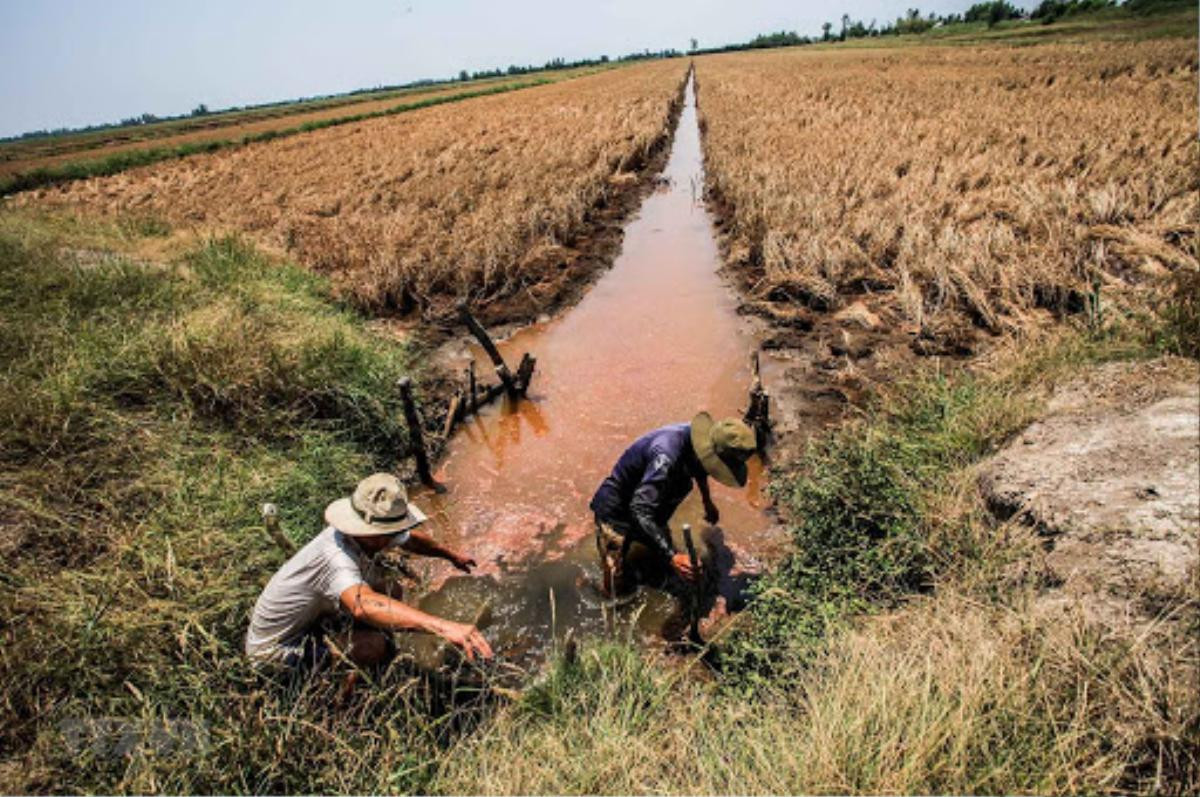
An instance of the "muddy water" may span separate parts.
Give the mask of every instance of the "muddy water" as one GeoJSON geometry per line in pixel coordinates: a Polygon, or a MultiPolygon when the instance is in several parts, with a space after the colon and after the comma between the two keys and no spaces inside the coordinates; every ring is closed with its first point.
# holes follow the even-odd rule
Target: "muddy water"
{"type": "MultiPolygon", "coordinates": [[[[527,400],[514,407],[497,404],[461,425],[436,476],[450,488],[444,496],[417,492],[415,499],[431,516],[430,530],[442,540],[471,554],[480,564],[473,578],[438,565],[429,568],[424,609],[469,621],[480,603],[490,601],[493,609],[486,633],[496,647],[518,659],[537,655],[553,635],[561,637],[568,627],[586,631],[604,628],[597,593],[587,583],[598,571],[588,500],[626,446],[645,432],[665,424],[690,420],[699,409],[717,416],[740,415],[746,406],[750,353],[758,346],[752,331],[737,313],[734,292],[718,275],[719,259],[710,218],[702,202],[702,157],[692,87],[689,83],[668,163],[658,186],[625,229],[622,251],[611,268],[575,307],[553,320],[526,328],[499,345],[511,366],[525,350],[537,356],[537,370],[527,400]]],[[[766,511],[761,462],[753,461],[748,488],[736,491],[713,483],[713,496],[722,514],[719,528],[705,528],[698,492],[693,491],[671,523],[678,544],[680,524],[688,522],[715,546],[724,564],[724,586],[740,584],[739,572],[755,569],[762,554],[778,544],[779,531],[766,511]]],[[[622,612],[631,631],[651,637],[658,634],[676,602],[648,588],[622,612]]],[[[461,365],[474,356],[481,375],[492,370],[481,350],[463,350],[461,365]]]]}

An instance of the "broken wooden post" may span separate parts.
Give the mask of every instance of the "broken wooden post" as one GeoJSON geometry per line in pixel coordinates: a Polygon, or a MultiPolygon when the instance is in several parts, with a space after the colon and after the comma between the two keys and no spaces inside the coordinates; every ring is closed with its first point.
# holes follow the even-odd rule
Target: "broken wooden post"
{"type": "Polygon", "coordinates": [[[405,377],[399,380],[398,385],[401,395],[406,423],[409,430],[409,447],[416,461],[417,474],[422,483],[438,492],[444,492],[445,488],[434,479],[431,472],[428,457],[424,443],[420,420],[412,393],[412,379],[405,377]]]}
{"type": "Polygon", "coordinates": [[[477,413],[479,408],[479,403],[477,390],[476,369],[476,364],[474,358],[469,361],[468,372],[469,409],[472,414],[477,413]]]}
{"type": "Polygon", "coordinates": [[[693,573],[692,594],[689,604],[690,612],[689,639],[694,645],[704,645],[699,629],[699,614],[701,607],[701,586],[700,563],[694,543],[690,524],[683,524],[682,531],[684,540],[693,573]]]}
{"type": "Polygon", "coordinates": [[[457,306],[461,318],[478,341],[493,363],[497,375],[503,384],[506,391],[511,398],[516,398],[518,393],[515,381],[500,353],[486,331],[473,316],[470,312],[467,305],[464,301],[457,306]]]}
{"type": "Polygon", "coordinates": [[[443,438],[449,439],[454,427],[459,420],[462,412],[464,396],[461,390],[455,394],[450,403],[448,409],[443,429],[443,438]]]}
{"type": "Polygon", "coordinates": [[[575,637],[575,628],[569,628],[565,636],[562,652],[562,660],[565,666],[574,667],[578,662],[578,643],[575,637]]]}
{"type": "Polygon", "coordinates": [[[261,513],[267,533],[279,548],[290,558],[296,551],[296,546],[282,531],[279,521],[277,506],[272,503],[264,503],[261,508],[261,513]]]}
{"type": "Polygon", "coordinates": [[[521,396],[525,395],[532,378],[533,373],[536,363],[536,359],[528,353],[525,353],[518,367],[516,378],[517,387],[521,396]]]}
{"type": "Polygon", "coordinates": [[[759,357],[759,352],[753,351],[751,357],[751,366],[752,380],[749,395],[749,404],[744,417],[744,422],[755,430],[757,448],[761,451],[765,448],[770,429],[769,407],[770,399],[762,384],[759,357]]]}

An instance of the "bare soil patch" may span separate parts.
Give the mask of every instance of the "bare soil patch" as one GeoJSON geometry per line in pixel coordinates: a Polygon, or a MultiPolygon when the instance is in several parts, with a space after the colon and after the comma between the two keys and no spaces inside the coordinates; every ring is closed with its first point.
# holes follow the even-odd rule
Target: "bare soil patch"
{"type": "Polygon", "coordinates": [[[1195,588],[1200,534],[1200,369],[1194,361],[1169,358],[1139,364],[1117,363],[1106,365],[1057,391],[1049,404],[1049,415],[1028,428],[982,467],[981,487],[990,505],[1002,516],[1013,517],[1033,526],[1045,540],[1045,565],[1052,587],[1042,600],[1047,607],[1082,603],[1088,613],[1108,619],[1154,612],[1156,597],[1195,588]]]}

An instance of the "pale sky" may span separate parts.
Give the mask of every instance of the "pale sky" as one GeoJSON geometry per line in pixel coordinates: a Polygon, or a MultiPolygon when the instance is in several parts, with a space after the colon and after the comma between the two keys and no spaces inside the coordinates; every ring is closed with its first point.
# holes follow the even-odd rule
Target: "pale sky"
{"type": "MultiPolygon", "coordinates": [[[[643,49],[686,48],[692,36],[704,47],[747,40],[757,34],[784,29],[818,36],[823,20],[837,24],[843,12],[863,21],[895,19],[917,0],[843,0],[839,2],[782,2],[778,0],[590,0],[512,0],[505,2],[474,0],[187,0],[0,0],[0,137],[35,129],[109,122],[147,112],[162,116],[186,113],[201,102],[213,109],[339,92],[510,65],[621,54],[643,49]]],[[[972,0],[936,0],[918,5],[924,13],[963,11],[972,0]]]]}

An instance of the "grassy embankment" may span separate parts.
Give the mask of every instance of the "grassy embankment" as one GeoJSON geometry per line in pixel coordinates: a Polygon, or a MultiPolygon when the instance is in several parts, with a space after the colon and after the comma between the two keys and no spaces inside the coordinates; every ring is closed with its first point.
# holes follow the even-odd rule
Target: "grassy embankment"
{"type": "MultiPolygon", "coordinates": [[[[431,715],[417,684],[395,669],[341,710],[332,708],[333,677],[299,688],[256,677],[239,657],[247,610],[280,557],[258,527],[257,504],[275,499],[298,538],[314,531],[321,506],[367,470],[391,465],[404,436],[390,390],[394,379],[417,368],[412,351],[364,331],[360,317],[331,303],[325,283],[288,265],[273,265],[233,239],[206,242],[171,257],[140,261],[167,230],[151,221],[103,227],[16,214],[0,215],[4,388],[0,394],[3,536],[3,788],[8,791],[429,791],[513,792],[1084,791],[1195,792],[1198,693],[1185,676],[1196,660],[1195,632],[1167,622],[1136,639],[1028,611],[1038,578],[1020,565],[1035,542],[1024,530],[997,525],[976,497],[971,465],[1034,416],[1049,385],[1099,361],[1197,345],[1195,291],[1181,293],[1173,321],[1149,334],[1135,318],[1001,358],[979,374],[921,375],[881,397],[873,410],[815,446],[777,486],[780,504],[794,519],[795,555],[760,587],[760,598],[721,641],[725,673],[709,684],[619,642],[586,646],[578,664],[559,663],[515,705],[490,714],[431,715]],[[188,745],[187,731],[202,726],[203,744],[188,745]]],[[[1195,611],[1182,595],[1163,612],[1195,611]]]]}
{"type": "Polygon", "coordinates": [[[218,138],[187,142],[173,146],[160,146],[122,150],[104,157],[78,160],[56,165],[41,167],[0,177],[0,197],[32,189],[81,179],[111,175],[137,167],[201,153],[207,153],[290,136],[336,126],[405,113],[410,111],[556,82],[552,79],[538,78],[454,93],[442,94],[399,104],[379,110],[341,115],[263,131],[232,138],[218,138]]]}
{"type": "Polygon", "coordinates": [[[323,504],[372,470],[393,467],[406,439],[394,386],[401,375],[426,376],[410,347],[368,333],[360,317],[330,301],[327,283],[293,266],[273,264],[235,239],[207,240],[168,258],[143,261],[139,253],[162,249],[166,228],[150,219],[107,227],[5,212],[0,217],[0,500],[2,571],[0,678],[0,789],[7,791],[318,791],[393,790],[417,787],[435,733],[423,712],[401,710],[412,691],[401,686],[383,691],[384,698],[333,717],[322,685],[299,691],[255,677],[240,657],[248,607],[282,557],[259,528],[257,506],[268,500],[279,503],[285,526],[301,539],[316,531],[323,504]],[[205,727],[208,743],[194,749],[169,733],[205,727]]]}

